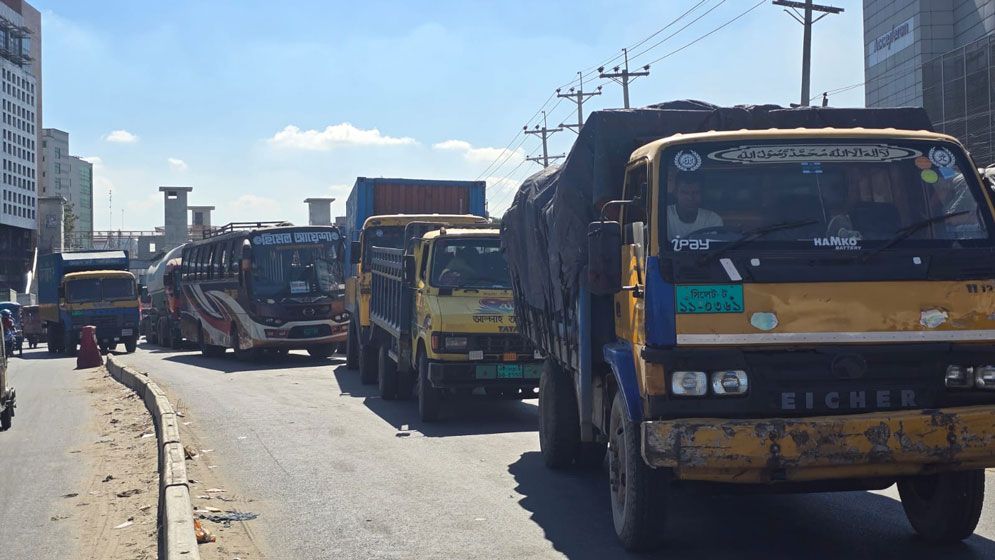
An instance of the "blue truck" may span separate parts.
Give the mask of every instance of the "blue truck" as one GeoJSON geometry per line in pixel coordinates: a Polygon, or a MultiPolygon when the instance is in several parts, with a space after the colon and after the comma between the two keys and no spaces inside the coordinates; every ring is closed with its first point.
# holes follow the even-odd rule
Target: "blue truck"
{"type": "Polygon", "coordinates": [[[47,329],[48,353],[64,352],[73,355],[79,343],[80,332],[85,325],[96,326],[97,341],[103,351],[114,349],[122,342],[128,352],[133,352],[137,345],[140,309],[136,279],[129,270],[129,259],[126,251],[80,251],[72,252],[54,253],[40,257],[38,267],[38,287],[39,313],[47,329]]]}

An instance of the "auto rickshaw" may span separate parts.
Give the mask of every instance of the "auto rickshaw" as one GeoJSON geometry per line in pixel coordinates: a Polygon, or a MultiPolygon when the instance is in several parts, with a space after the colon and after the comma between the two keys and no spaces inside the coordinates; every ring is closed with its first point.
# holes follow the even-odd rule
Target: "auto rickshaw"
{"type": "Polygon", "coordinates": [[[36,348],[41,340],[45,340],[45,329],[40,317],[38,305],[30,305],[22,307],[21,312],[21,317],[23,338],[28,342],[29,348],[36,348]]]}

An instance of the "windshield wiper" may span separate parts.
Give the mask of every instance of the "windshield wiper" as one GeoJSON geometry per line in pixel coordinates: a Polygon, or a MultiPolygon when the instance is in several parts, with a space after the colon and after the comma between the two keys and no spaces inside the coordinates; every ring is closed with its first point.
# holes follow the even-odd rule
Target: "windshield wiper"
{"type": "Polygon", "coordinates": [[[739,239],[699,258],[697,262],[699,266],[712,262],[727,252],[734,250],[769,234],[778,231],[792,229],[814,224],[819,223],[818,220],[809,219],[805,220],[787,221],[760,227],[744,232],[739,239]]]}
{"type": "Polygon", "coordinates": [[[957,211],[929,218],[916,222],[898,230],[896,235],[886,243],[880,247],[858,258],[859,262],[863,263],[883,251],[888,249],[926,227],[935,223],[941,222],[950,218],[970,213],[970,211],[957,211]]]}

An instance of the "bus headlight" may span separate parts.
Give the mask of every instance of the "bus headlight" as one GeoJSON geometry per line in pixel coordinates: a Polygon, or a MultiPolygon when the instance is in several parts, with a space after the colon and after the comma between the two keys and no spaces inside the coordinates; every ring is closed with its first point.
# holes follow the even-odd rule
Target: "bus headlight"
{"type": "Polygon", "coordinates": [[[672,373],[671,384],[671,392],[677,396],[703,396],[707,394],[708,386],[708,377],[706,373],[701,371],[676,371],[672,373]]]}
{"type": "Polygon", "coordinates": [[[989,365],[974,367],[975,386],[980,389],[984,389],[991,390],[995,389],[995,366],[989,365]]]}
{"type": "Polygon", "coordinates": [[[713,393],[719,396],[742,395],[747,393],[749,388],[748,378],[746,372],[741,370],[724,370],[711,373],[711,383],[713,393]]]}
{"type": "Polygon", "coordinates": [[[946,368],[945,379],[945,385],[949,388],[970,388],[975,382],[975,377],[970,367],[966,368],[958,365],[950,365],[946,368]]]}

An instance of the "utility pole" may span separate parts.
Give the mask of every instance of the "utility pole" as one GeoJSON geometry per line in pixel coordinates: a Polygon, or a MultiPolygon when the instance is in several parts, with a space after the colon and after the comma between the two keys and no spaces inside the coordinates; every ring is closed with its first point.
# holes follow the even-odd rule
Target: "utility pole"
{"type": "Polygon", "coordinates": [[[804,27],[803,36],[802,78],[800,106],[809,106],[810,95],[811,53],[812,25],[827,15],[843,13],[845,9],[831,6],[813,4],[813,0],[796,1],[788,0],[773,0],[773,5],[785,7],[784,11],[804,27]],[[814,21],[813,12],[822,12],[814,21]],[[804,11],[800,14],[799,9],[804,11]]]}
{"type": "Polygon", "coordinates": [[[650,65],[644,65],[642,71],[629,72],[627,49],[623,49],[624,61],[624,67],[620,70],[620,66],[615,66],[612,73],[604,73],[604,67],[598,67],[599,78],[608,78],[622,85],[623,90],[624,108],[628,109],[630,107],[629,100],[629,83],[638,77],[649,75],[650,65]]]}
{"type": "Polygon", "coordinates": [[[577,105],[577,120],[576,124],[568,124],[562,123],[558,126],[571,129],[578,134],[583,124],[583,104],[587,98],[602,94],[601,93],[602,86],[598,86],[596,91],[587,93],[583,92],[583,76],[582,72],[578,72],[579,80],[579,86],[576,90],[572,86],[569,90],[569,93],[561,93],[559,87],[556,91],[557,97],[569,99],[577,105]]]}
{"type": "Polygon", "coordinates": [[[554,133],[564,130],[560,127],[551,129],[547,127],[546,116],[546,112],[542,110],[543,120],[543,124],[541,129],[537,123],[533,130],[529,130],[527,125],[523,127],[524,134],[531,134],[540,135],[542,142],[542,147],[543,153],[542,157],[529,157],[525,159],[538,163],[541,161],[544,168],[549,166],[549,161],[559,159],[566,156],[560,155],[552,156],[548,155],[548,138],[554,133]]]}

